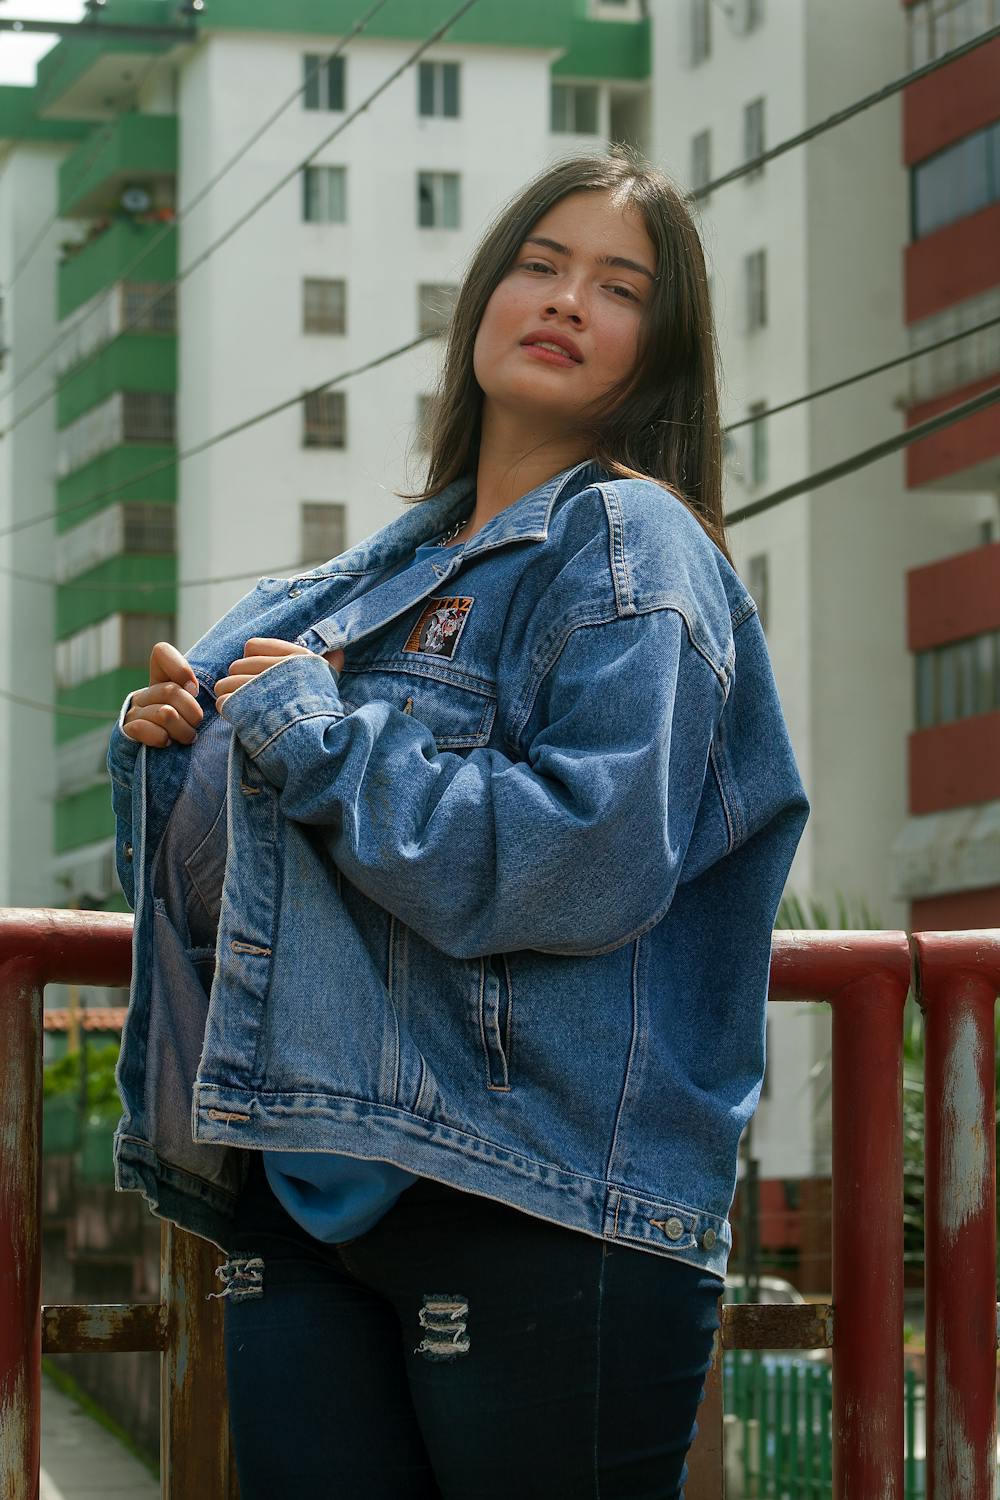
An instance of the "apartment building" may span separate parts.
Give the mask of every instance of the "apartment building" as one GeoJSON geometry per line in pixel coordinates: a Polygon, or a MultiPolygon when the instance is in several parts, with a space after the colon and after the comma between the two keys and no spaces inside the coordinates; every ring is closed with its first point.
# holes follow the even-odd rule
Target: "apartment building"
{"type": "Polygon", "coordinates": [[[450,4],[390,4],[327,62],[356,21],[353,4],[215,0],[200,9],[159,0],[112,0],[101,22],[129,24],[130,35],[67,36],[39,61],[35,86],[0,88],[0,278],[7,291],[0,424],[11,429],[0,449],[0,529],[51,516],[0,537],[5,630],[2,686],[25,701],[0,700],[0,901],[125,909],[114,871],[112,817],[104,761],[110,723],[126,692],[146,681],[150,646],[165,637],[185,649],[259,577],[314,565],[381,527],[402,508],[394,492],[420,484],[425,422],[441,349],[435,340],[208,447],[218,434],[446,323],[457,281],[479,236],[500,205],[549,159],[626,137],[644,146],[650,28],[637,0],[559,0],[478,5],[355,119],[350,115],[455,8],[450,4]]]}
{"type": "MultiPolygon", "coordinates": [[[[961,929],[1000,926],[1000,537],[996,510],[985,510],[978,533],[907,573],[907,643],[912,665],[915,709],[908,729],[908,813],[894,846],[897,894],[907,902],[913,929],[961,929]]],[[[903,148],[910,189],[909,239],[904,258],[904,315],[912,348],[918,351],[956,334],[968,335],[913,361],[905,418],[910,427],[974,397],[1000,382],[1000,323],[969,333],[1000,313],[1000,42],[996,38],[908,87],[902,101],[903,148]]],[[[907,448],[905,478],[911,494],[938,496],[945,506],[957,495],[1000,494],[1000,408],[993,404],[932,434],[907,448]]],[[[939,0],[915,0],[906,9],[914,68],[1000,23],[1000,5],[989,0],[946,6],[939,0]]]]}
{"type": "MultiPolygon", "coordinates": [[[[959,178],[940,168],[924,228],[915,232],[911,206],[919,163],[997,118],[997,65],[985,48],[967,60],[700,197],[699,217],[708,259],[724,371],[723,420],[737,426],[727,440],[726,501],[729,512],[844,460],[959,397],[954,361],[978,360],[971,381],[997,369],[997,346],[916,361],[767,417],[768,410],[898,356],[964,317],[981,320],[997,276],[995,207],[950,228],[931,228],[959,178]]],[[[914,580],[943,557],[967,553],[982,570],[982,545],[996,514],[996,408],[963,440],[956,428],[736,524],[730,534],[737,566],[756,597],[813,812],[790,874],[787,890],[836,912],[839,898],[883,927],[924,923],[928,909],[914,904],[900,883],[894,842],[914,809],[927,811],[932,779],[916,767],[928,738],[949,731],[919,727],[912,655],[944,640],[940,608],[914,614],[914,580]],[[933,467],[929,452],[964,456],[933,467]]],[[[873,6],[859,0],[828,6],[789,0],[652,0],[652,157],[694,191],[919,65],[919,27],[934,25],[939,48],[990,24],[987,4],[873,6]]],[[[768,1079],[746,1148],[759,1164],[761,1249],[822,1259],[829,1254],[828,1181],[831,1165],[829,1007],[771,1004],[768,1022],[768,1079]]],[[[970,592],[956,575],[967,613],[947,626],[968,635],[1000,625],[996,586],[970,592]]],[[[985,772],[991,728],[984,728],[976,753],[980,779],[985,772]]]]}

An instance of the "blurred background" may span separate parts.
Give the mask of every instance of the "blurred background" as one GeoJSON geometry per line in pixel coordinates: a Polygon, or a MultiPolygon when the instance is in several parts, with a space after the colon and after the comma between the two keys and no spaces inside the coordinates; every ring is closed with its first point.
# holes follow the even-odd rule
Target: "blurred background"
{"type": "MultiPolygon", "coordinates": [[[[1000,925],[1000,411],[989,394],[1000,375],[1000,0],[476,0],[448,27],[455,0],[0,0],[0,905],[128,910],[115,873],[106,741],[125,693],[147,682],[150,647],[164,637],[184,650],[262,575],[295,577],[380,528],[403,508],[392,491],[420,485],[443,330],[470,252],[500,205],[543,165],[565,154],[631,141],[688,193],[705,245],[721,352],[726,504],[737,565],[757,603],[813,813],[793,865],[778,924],[788,927],[974,928],[1000,925]]],[[[156,1299],[159,1228],[136,1195],[113,1194],[110,1139],[119,1113],[112,1074],[128,992],[51,985],[45,999],[46,1302],[156,1299]]],[[[766,1276],[818,1300],[830,1292],[830,1013],[826,1005],[770,1005],[767,1073],[760,1107],[743,1140],[731,1270],[756,1297],[766,1276]]],[[[57,1357],[155,1461],[157,1356],[57,1357]]],[[[907,1002],[907,1283],[919,1301],[922,1218],[921,1015],[907,1002]]]]}

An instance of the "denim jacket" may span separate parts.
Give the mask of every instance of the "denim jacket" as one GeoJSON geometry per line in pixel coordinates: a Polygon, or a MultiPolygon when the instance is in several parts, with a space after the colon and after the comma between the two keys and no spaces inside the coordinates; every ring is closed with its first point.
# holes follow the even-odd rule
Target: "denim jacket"
{"type": "Polygon", "coordinates": [[[254,635],[308,646],[257,675],[227,699],[226,801],[214,827],[184,861],[192,883],[221,886],[216,944],[201,945],[165,901],[157,850],[191,768],[193,746],[140,747],[117,726],[109,743],[118,873],[134,915],[132,983],[116,1076],[124,1110],[114,1138],[116,1188],[143,1192],[152,1211],[228,1250],[234,1204],[251,1150],[334,1151],[385,1161],[604,1239],[726,1273],[739,1139],[760,1098],[772,924],[808,811],[753,597],[693,516],[654,481],[611,479],[590,460],[562,472],[499,512],[466,543],[399,573],[412,551],[471,509],[472,480],[460,479],[320,568],[295,579],[264,578],[185,653],[199,684],[203,735],[215,719],[214,686],[254,635]],[[339,674],[322,653],[344,648],[339,674]]]}

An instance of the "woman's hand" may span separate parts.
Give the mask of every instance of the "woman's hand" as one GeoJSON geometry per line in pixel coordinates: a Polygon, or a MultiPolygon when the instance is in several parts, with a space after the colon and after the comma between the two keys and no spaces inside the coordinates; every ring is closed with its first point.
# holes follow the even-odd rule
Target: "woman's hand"
{"type": "MultiPolygon", "coordinates": [[[[250,638],[245,645],[243,658],[230,664],[229,675],[215,683],[216,708],[220,713],[227,698],[257,675],[275,665],[288,655],[301,654],[312,655],[307,648],[278,639],[268,638],[250,638]]],[[[344,652],[340,647],[324,653],[324,657],[334,670],[339,672],[344,664],[344,652]]]]}
{"type": "Polygon", "coordinates": [[[122,731],[128,738],[151,747],[164,748],[172,742],[189,744],[196,738],[196,727],[203,719],[203,711],[197,700],[199,685],[185,657],[170,643],[162,641],[154,645],[150,658],[150,686],[133,692],[129,707],[122,722],[122,731]]]}

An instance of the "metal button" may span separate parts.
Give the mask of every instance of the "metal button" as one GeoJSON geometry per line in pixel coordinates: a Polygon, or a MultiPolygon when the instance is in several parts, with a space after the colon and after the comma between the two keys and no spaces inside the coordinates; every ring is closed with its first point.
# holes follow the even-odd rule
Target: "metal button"
{"type": "Polygon", "coordinates": [[[126,860],[132,860],[133,856],[133,846],[131,842],[126,842],[123,847],[123,853],[126,860]]]}
{"type": "Polygon", "coordinates": [[[715,1245],[717,1237],[715,1231],[710,1228],[703,1233],[701,1243],[704,1249],[710,1249],[715,1245]]]}
{"type": "Polygon", "coordinates": [[[684,1226],[681,1220],[676,1217],[671,1217],[664,1223],[664,1231],[670,1239],[675,1240],[681,1237],[684,1232],[684,1226]]]}
{"type": "Polygon", "coordinates": [[[301,596],[302,590],[297,588],[293,588],[289,590],[288,597],[296,597],[301,596]]]}

